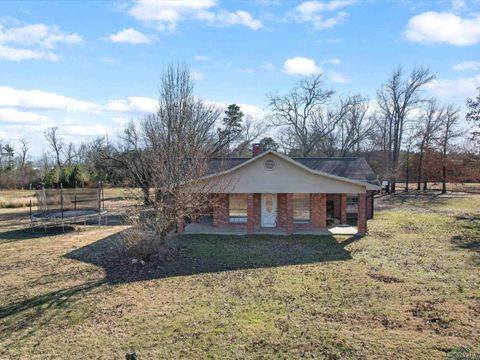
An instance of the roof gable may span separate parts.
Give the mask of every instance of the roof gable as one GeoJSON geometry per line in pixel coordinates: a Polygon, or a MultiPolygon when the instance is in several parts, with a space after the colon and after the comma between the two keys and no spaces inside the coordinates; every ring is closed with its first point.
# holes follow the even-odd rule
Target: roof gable
{"type": "Polygon", "coordinates": [[[325,176],[333,176],[333,178],[348,181],[352,181],[356,183],[368,184],[368,189],[376,189],[379,184],[377,177],[365,159],[361,158],[291,158],[285,155],[269,150],[251,158],[215,158],[210,160],[209,165],[209,174],[219,174],[228,171],[234,171],[240,167],[250,163],[259,159],[268,154],[273,154],[295,164],[308,171],[325,176]]]}
{"type": "MultiPolygon", "coordinates": [[[[265,152],[258,156],[250,159],[228,170],[210,175],[203,178],[208,181],[215,179],[211,184],[220,183],[221,193],[342,193],[361,193],[366,191],[367,185],[366,183],[339,177],[330,174],[326,174],[310,169],[286,156],[273,152],[265,152]]],[[[212,186],[205,186],[209,188],[212,186]]]]}

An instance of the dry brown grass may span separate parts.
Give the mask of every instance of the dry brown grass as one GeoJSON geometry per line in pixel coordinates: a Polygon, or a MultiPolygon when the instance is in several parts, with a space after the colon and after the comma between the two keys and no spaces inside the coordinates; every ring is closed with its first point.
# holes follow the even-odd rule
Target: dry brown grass
{"type": "MultiPolygon", "coordinates": [[[[480,193],[480,183],[462,183],[447,183],[447,192],[459,192],[476,193],[480,193]]],[[[429,191],[442,191],[442,182],[428,182],[427,187],[429,191]]],[[[418,183],[414,182],[409,184],[409,190],[417,190],[417,184],[418,183]]],[[[405,183],[397,183],[396,185],[398,190],[403,191],[405,188],[405,183]]],[[[421,189],[423,189],[423,182],[421,185],[421,189]]]]}
{"type": "Polygon", "coordinates": [[[30,205],[30,201],[32,201],[32,206],[36,206],[36,199],[33,191],[25,190],[0,190],[0,208],[12,208],[27,207],[30,205]]]}
{"type": "MultiPolygon", "coordinates": [[[[34,208],[37,204],[37,200],[35,196],[35,191],[25,190],[0,190],[0,208],[14,208],[29,207],[31,200],[34,208]]],[[[105,201],[109,203],[117,203],[121,200],[131,199],[136,196],[139,196],[139,191],[135,189],[117,188],[105,188],[104,193],[105,201]]]]}
{"type": "Polygon", "coordinates": [[[369,222],[370,235],[360,240],[337,237],[275,237],[263,236],[241,237],[195,236],[171,239],[171,251],[166,263],[141,266],[116,257],[115,245],[124,226],[79,226],[75,232],[45,235],[19,231],[22,210],[0,210],[0,358],[60,358],[64,359],[95,358],[103,359],[124,358],[126,352],[136,351],[139,359],[164,358],[294,358],[309,357],[335,359],[443,359],[447,353],[461,345],[480,352],[480,288],[479,284],[480,256],[480,196],[419,196],[402,198],[398,196],[384,198],[375,219],[369,222]]]}

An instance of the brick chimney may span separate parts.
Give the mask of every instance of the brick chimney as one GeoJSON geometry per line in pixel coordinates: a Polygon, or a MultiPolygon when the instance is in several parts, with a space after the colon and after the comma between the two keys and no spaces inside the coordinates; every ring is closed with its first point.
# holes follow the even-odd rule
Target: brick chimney
{"type": "Polygon", "coordinates": [[[263,145],[260,143],[254,143],[252,147],[252,157],[254,157],[262,153],[263,151],[263,145]]]}

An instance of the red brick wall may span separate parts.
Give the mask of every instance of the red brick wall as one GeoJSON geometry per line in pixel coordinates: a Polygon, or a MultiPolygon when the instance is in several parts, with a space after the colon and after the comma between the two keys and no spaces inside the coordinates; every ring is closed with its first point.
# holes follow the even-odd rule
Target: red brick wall
{"type": "Polygon", "coordinates": [[[340,218],[341,224],[346,224],[347,222],[347,194],[343,193],[341,194],[340,207],[340,218]]]}
{"type": "Polygon", "coordinates": [[[367,196],[368,194],[366,201],[366,213],[367,219],[372,219],[373,217],[372,201],[371,197],[373,196],[373,191],[369,190],[371,191],[367,191],[367,196]]]}
{"type": "Polygon", "coordinates": [[[254,194],[251,193],[247,194],[247,232],[251,235],[254,231],[255,214],[254,209],[254,194]]]}
{"type": "Polygon", "coordinates": [[[294,226],[293,221],[293,194],[291,193],[287,193],[286,196],[286,228],[287,234],[292,234],[294,226]]]}
{"type": "Polygon", "coordinates": [[[259,193],[255,193],[254,196],[253,200],[254,202],[254,225],[256,226],[260,226],[261,218],[261,194],[259,193]]]}
{"type": "Polygon", "coordinates": [[[326,194],[311,194],[311,228],[326,228],[326,194]]]}
{"type": "MultiPolygon", "coordinates": [[[[229,194],[214,194],[213,196],[217,198],[214,200],[213,215],[213,225],[220,227],[227,227],[246,228],[247,224],[229,223],[229,194]]],[[[253,194],[253,226],[259,226],[260,224],[261,197],[261,194],[253,194]]]]}
{"type": "Polygon", "coordinates": [[[286,198],[286,194],[284,193],[281,193],[277,194],[277,226],[282,228],[286,228],[287,224],[287,219],[286,198]]]}
{"type": "Polygon", "coordinates": [[[366,194],[364,193],[360,193],[362,194],[358,194],[358,222],[357,224],[358,234],[363,235],[367,232],[366,208],[366,194]]]}
{"type": "MultiPolygon", "coordinates": [[[[340,218],[341,214],[341,194],[311,194],[310,198],[311,210],[311,219],[310,223],[302,224],[293,224],[293,194],[279,193],[277,196],[277,227],[285,229],[289,234],[296,229],[306,229],[326,228],[326,203],[327,199],[334,201],[334,213],[336,218],[340,218]],[[287,207],[287,197],[290,201],[287,207]]],[[[254,228],[261,225],[261,194],[257,194],[249,195],[249,200],[250,208],[248,212],[253,220],[246,224],[229,224],[228,208],[229,204],[228,199],[228,194],[216,194],[216,200],[213,211],[214,215],[214,226],[244,228],[251,232],[254,231],[254,228]]],[[[365,234],[366,230],[366,217],[369,210],[369,201],[367,201],[365,194],[359,194],[358,215],[358,225],[359,233],[365,234]]],[[[346,204],[346,198],[344,202],[346,204]]]]}

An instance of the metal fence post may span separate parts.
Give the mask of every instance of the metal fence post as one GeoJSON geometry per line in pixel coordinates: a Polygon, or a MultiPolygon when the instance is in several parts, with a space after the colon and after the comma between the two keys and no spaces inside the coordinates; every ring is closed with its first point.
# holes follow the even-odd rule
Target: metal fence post
{"type": "Polygon", "coordinates": [[[33,231],[32,215],[32,200],[30,197],[29,205],[30,221],[30,226],[32,233],[33,231]]]}
{"type": "Polygon", "coordinates": [[[63,190],[63,186],[60,182],[60,187],[61,205],[61,210],[62,228],[62,232],[66,231],[65,230],[64,225],[64,207],[63,190]]]}
{"type": "Polygon", "coordinates": [[[98,225],[101,225],[101,193],[100,182],[98,182],[98,192],[97,190],[98,198],[98,225]]]}

